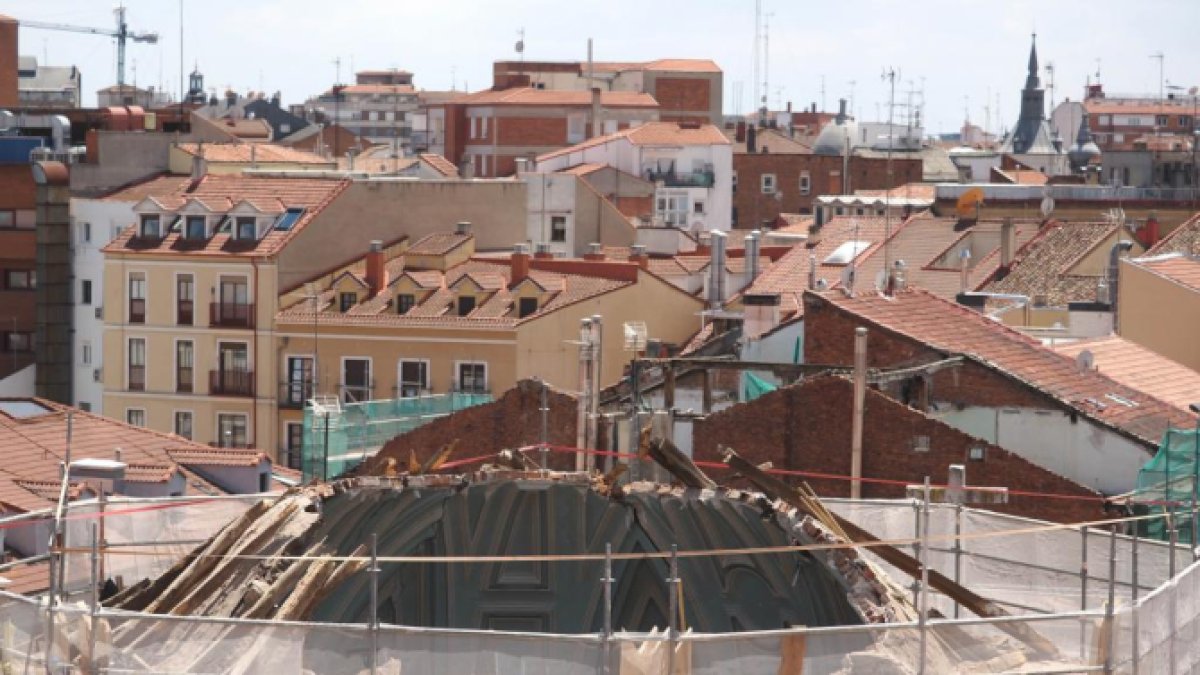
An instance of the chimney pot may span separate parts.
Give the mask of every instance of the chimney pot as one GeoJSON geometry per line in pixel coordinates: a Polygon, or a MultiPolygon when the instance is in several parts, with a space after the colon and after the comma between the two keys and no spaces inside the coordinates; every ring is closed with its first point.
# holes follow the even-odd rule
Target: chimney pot
{"type": "Polygon", "coordinates": [[[472,230],[472,224],[468,221],[461,221],[456,224],[456,234],[461,235],[470,235],[472,230]]]}
{"type": "Polygon", "coordinates": [[[603,250],[603,245],[597,242],[593,242],[588,245],[588,250],[584,255],[584,260],[604,260],[605,256],[603,250]]]}
{"type": "Polygon", "coordinates": [[[375,297],[386,285],[386,274],[382,240],[372,240],[369,245],[366,261],[366,279],[368,284],[370,297],[375,297]]]}
{"type": "Polygon", "coordinates": [[[1014,226],[1011,218],[1005,218],[1001,226],[1000,250],[1001,248],[1000,268],[1007,270],[1010,266],[1013,259],[1015,242],[1014,231],[1014,226]]]}
{"type": "Polygon", "coordinates": [[[647,246],[640,244],[635,244],[630,247],[630,252],[629,261],[635,262],[643,269],[648,269],[649,258],[647,254],[647,246]]]}
{"type": "Polygon", "coordinates": [[[530,258],[528,246],[524,243],[518,243],[514,245],[511,257],[511,285],[515,286],[528,277],[530,268],[530,258]]]}

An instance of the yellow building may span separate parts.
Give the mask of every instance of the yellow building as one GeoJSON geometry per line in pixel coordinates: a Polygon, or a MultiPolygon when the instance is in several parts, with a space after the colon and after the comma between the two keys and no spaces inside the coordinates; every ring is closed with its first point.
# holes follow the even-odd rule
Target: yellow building
{"type": "MultiPolygon", "coordinates": [[[[1120,266],[1117,317],[1117,330],[1121,336],[1189,368],[1200,371],[1200,257],[1179,253],[1171,253],[1137,259],[1122,260],[1120,266]]],[[[1200,402],[1200,391],[1196,391],[1194,402],[1200,402]]]]}
{"type": "Polygon", "coordinates": [[[276,347],[282,375],[280,434],[287,450],[298,451],[304,402],[315,393],[348,401],[460,392],[504,392],[522,378],[539,377],[556,387],[578,389],[579,354],[576,345],[582,319],[598,314],[603,318],[602,384],[618,381],[631,355],[624,351],[624,324],[644,321],[648,338],[681,345],[699,329],[702,300],[683,291],[633,262],[533,257],[521,246],[505,257],[474,257],[474,237],[458,233],[429,235],[407,247],[376,242],[361,260],[301,285],[280,300],[284,308],[276,317],[276,347]]]}
{"type": "Polygon", "coordinates": [[[191,174],[197,168],[195,164],[200,163],[200,173],[215,174],[235,174],[247,169],[282,171],[287,170],[337,170],[337,161],[301,150],[267,143],[176,143],[169,148],[168,165],[170,172],[176,174],[191,174]]]}

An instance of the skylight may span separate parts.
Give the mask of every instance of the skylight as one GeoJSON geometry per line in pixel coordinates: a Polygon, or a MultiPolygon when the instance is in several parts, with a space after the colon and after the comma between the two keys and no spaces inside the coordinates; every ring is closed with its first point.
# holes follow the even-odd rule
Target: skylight
{"type": "Polygon", "coordinates": [[[0,400],[0,413],[3,413],[14,419],[25,419],[42,416],[54,412],[51,409],[33,400],[0,400]]]}
{"type": "Polygon", "coordinates": [[[871,241],[851,240],[841,243],[829,256],[824,259],[823,264],[830,265],[847,265],[872,245],[871,241]]]}
{"type": "Polygon", "coordinates": [[[305,208],[288,208],[285,213],[281,215],[274,225],[273,229],[283,231],[287,231],[291,229],[304,213],[305,208]]]}

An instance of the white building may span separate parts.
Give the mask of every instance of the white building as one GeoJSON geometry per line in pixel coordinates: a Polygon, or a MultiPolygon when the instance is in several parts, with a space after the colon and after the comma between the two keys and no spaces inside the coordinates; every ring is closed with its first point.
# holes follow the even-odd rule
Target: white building
{"type": "Polygon", "coordinates": [[[599,164],[613,167],[645,179],[655,184],[653,224],[658,227],[672,228],[697,233],[712,230],[728,231],[731,227],[732,205],[732,144],[716,126],[667,122],[650,122],[636,127],[591,139],[576,145],[539,156],[534,170],[539,173],[551,173],[582,164],[599,164]]]}

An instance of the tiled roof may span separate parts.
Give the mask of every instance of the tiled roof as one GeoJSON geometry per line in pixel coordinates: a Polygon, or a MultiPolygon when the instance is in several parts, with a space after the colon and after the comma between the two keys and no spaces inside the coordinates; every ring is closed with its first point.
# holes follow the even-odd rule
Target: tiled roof
{"type": "Polygon", "coordinates": [[[936,185],[925,183],[909,183],[887,190],[860,189],[855,191],[855,195],[867,197],[890,197],[896,199],[903,199],[901,198],[932,200],[936,200],[936,185]]]}
{"type": "Polygon", "coordinates": [[[1142,268],[1196,291],[1200,291],[1200,258],[1191,257],[1178,254],[1166,254],[1168,255],[1137,259],[1136,263],[1142,268]]]}
{"type": "MultiPolygon", "coordinates": [[[[612,72],[656,70],[660,71],[722,73],[718,65],[714,61],[707,59],[688,59],[674,58],[672,59],[661,59],[645,62],[595,62],[591,65],[596,72],[612,72]]],[[[579,65],[582,73],[588,65],[582,61],[579,65]]]]}
{"type": "MultiPolygon", "coordinates": [[[[561,106],[592,106],[592,92],[581,90],[563,90],[541,89],[530,87],[518,87],[504,90],[483,90],[452,100],[456,104],[476,105],[561,106]]],[[[660,105],[650,94],[628,91],[601,91],[601,105],[608,108],[638,108],[657,109],[660,105]]]]}
{"type": "MultiPolygon", "coordinates": [[[[473,258],[448,270],[444,275],[435,271],[404,272],[433,286],[436,277],[436,290],[403,315],[397,314],[393,303],[394,285],[387,287],[374,297],[363,301],[345,313],[332,310],[331,295],[316,320],[321,325],[398,326],[421,327],[450,327],[488,329],[508,329],[568,306],[636,283],[636,264],[622,262],[543,261],[531,260],[530,278],[553,295],[532,315],[518,319],[508,288],[511,277],[510,260],[473,258]],[[452,286],[468,278],[483,288],[487,295],[468,316],[458,316],[451,307],[457,296],[452,286]],[[564,272],[536,268],[540,264],[549,267],[566,267],[573,262],[578,262],[577,270],[564,272]]],[[[301,300],[277,314],[277,322],[312,324],[313,320],[312,302],[301,300]]]]}
{"type": "Polygon", "coordinates": [[[1051,346],[1056,352],[1075,359],[1084,349],[1092,354],[1095,369],[1121,383],[1156,397],[1184,411],[1188,410],[1190,405],[1200,400],[1200,373],[1119,336],[1114,335],[1105,337],[1071,342],[1060,342],[1051,346]]]}
{"type": "Polygon", "coordinates": [[[191,181],[190,176],[186,176],[167,174],[159,174],[116,189],[104,195],[101,199],[108,201],[114,201],[134,203],[140,202],[147,198],[183,192],[191,181]]]}
{"type": "Polygon", "coordinates": [[[454,178],[459,177],[459,172],[456,166],[445,157],[435,153],[422,153],[417,156],[432,168],[447,177],[454,178]]]}
{"type": "MultiPolygon", "coordinates": [[[[411,85],[366,84],[355,84],[353,85],[345,85],[341,90],[343,94],[352,95],[392,94],[407,93],[415,93],[415,88],[411,85]]],[[[325,94],[331,97],[333,92],[330,91],[325,94]]]]}
{"type": "MultiPolygon", "coordinates": [[[[795,139],[780,130],[767,128],[756,128],[755,133],[756,154],[764,151],[770,154],[812,154],[811,145],[795,139]]],[[[734,129],[725,129],[723,133],[734,145],[734,153],[739,154],[749,154],[746,142],[736,142],[736,128],[734,129]]]]}
{"type": "Polygon", "coordinates": [[[1194,417],[1153,396],[1120,383],[1098,372],[1078,370],[1074,360],[1045,347],[1038,341],[1003,325],[982,314],[918,289],[906,289],[889,297],[873,292],[847,297],[840,291],[830,291],[805,297],[814,297],[886,330],[908,338],[943,353],[967,355],[987,367],[1012,377],[1052,397],[1085,415],[1119,429],[1151,445],[1157,445],[1167,427],[1190,428],[1195,422],[1194,417]]]}
{"type": "Polygon", "coordinates": [[[221,448],[201,448],[175,448],[167,450],[168,456],[182,464],[204,466],[227,466],[254,467],[266,460],[266,456],[259,452],[221,448]]]}
{"type": "MultiPolygon", "coordinates": [[[[968,290],[974,290],[988,279],[1000,264],[999,236],[1001,223],[994,221],[980,221],[965,230],[957,230],[958,218],[941,218],[924,211],[912,216],[902,228],[896,228],[898,219],[893,219],[893,234],[887,245],[891,261],[904,261],[906,265],[906,284],[926,289],[943,298],[951,299],[961,290],[961,277],[957,257],[951,253],[961,246],[969,245],[976,236],[986,237],[989,244],[994,236],[996,247],[985,251],[988,247],[977,242],[973,247],[972,267],[968,277],[968,290]],[[945,257],[955,258],[947,264],[945,257]]],[[[884,248],[880,245],[860,261],[859,279],[873,281],[884,265],[884,248]]],[[[1032,221],[1018,221],[1013,224],[1017,248],[1039,233],[1039,223],[1032,221]]]]}
{"type": "Polygon", "coordinates": [[[414,243],[405,251],[405,255],[444,255],[456,249],[471,240],[474,236],[447,232],[436,232],[425,236],[414,243]]]}
{"type": "MultiPolygon", "coordinates": [[[[66,423],[69,407],[41,399],[2,399],[6,401],[28,401],[46,411],[42,414],[26,417],[13,417],[0,410],[0,446],[5,452],[5,460],[0,465],[0,502],[6,509],[25,511],[46,508],[56,499],[59,480],[59,463],[66,455],[66,423]],[[51,485],[51,497],[34,488],[43,483],[51,485]]],[[[118,448],[127,467],[127,480],[142,482],[162,482],[169,479],[183,462],[172,459],[168,451],[189,449],[207,452],[208,448],[173,435],[129,425],[110,418],[76,410],[73,414],[71,456],[73,460],[88,458],[113,459],[118,448]]],[[[184,469],[190,493],[219,494],[221,490],[184,469]]],[[[257,451],[228,451],[254,456],[257,451]]]]}
{"type": "Polygon", "coordinates": [[[242,248],[231,241],[228,233],[216,234],[207,241],[203,248],[177,247],[179,232],[170,233],[157,244],[148,245],[136,238],[136,228],[132,224],[104,248],[105,253],[141,253],[259,257],[272,255],[281,249],[350,184],[344,179],[306,178],[284,178],[240,175],[207,174],[194,184],[191,180],[182,182],[173,176],[163,176],[108,196],[106,200],[127,201],[126,192],[151,198],[167,209],[178,209],[193,199],[222,206],[236,204],[244,200],[262,204],[276,204],[276,211],[285,208],[304,208],[304,214],[286,231],[272,229],[252,248],[242,248]]]}
{"type": "Polygon", "coordinates": [[[193,156],[201,154],[206,161],[217,162],[248,163],[252,161],[275,163],[280,162],[299,164],[316,164],[329,165],[333,162],[313,153],[268,143],[253,144],[239,143],[181,143],[176,146],[180,151],[193,156]]]}
{"type": "Polygon", "coordinates": [[[20,595],[41,593],[49,589],[49,561],[43,561],[27,564],[19,564],[0,572],[2,578],[8,580],[8,584],[0,586],[0,590],[20,595]]]}
{"type": "Polygon", "coordinates": [[[993,169],[999,174],[1014,184],[1025,185],[1045,185],[1048,181],[1048,176],[1039,171],[1033,170],[1011,170],[993,169]]]}
{"type": "Polygon", "coordinates": [[[1134,114],[1138,115],[1177,114],[1191,114],[1191,106],[1186,106],[1180,103],[1112,100],[1098,99],[1089,99],[1083,103],[1089,115],[1106,114],[1134,114]]]}
{"type": "Polygon", "coordinates": [[[266,120],[260,119],[234,119],[227,118],[212,121],[213,125],[238,138],[253,139],[270,139],[272,135],[272,129],[266,120]]]}
{"type": "Polygon", "coordinates": [[[1170,253],[1179,253],[1193,255],[1200,255],[1200,213],[1197,213],[1180,225],[1168,235],[1158,242],[1148,251],[1146,255],[1158,255],[1170,253]]]}
{"type": "MultiPolygon", "coordinates": [[[[1018,250],[1008,274],[999,280],[986,283],[982,289],[987,292],[1025,295],[1035,300],[1044,299],[1045,305],[1053,307],[1065,307],[1069,302],[1092,301],[1096,300],[1099,276],[1082,275],[1074,270],[1082,258],[1092,251],[1121,227],[1117,224],[1050,221],[1039,233],[1018,250]]],[[[1127,237],[1132,240],[1134,236],[1129,232],[1127,237]]]]}
{"type": "MultiPolygon", "coordinates": [[[[805,246],[796,246],[774,263],[765,268],[754,282],[743,294],[767,294],[778,293],[781,297],[781,318],[802,311],[801,295],[808,287],[809,256],[816,256],[818,279],[823,279],[832,287],[837,284],[846,265],[827,265],[822,262],[843,243],[854,240],[871,242],[871,246],[857,257],[858,262],[884,239],[885,219],[876,217],[835,217],[821,227],[805,246]]],[[[868,279],[859,275],[859,283],[873,283],[868,279]]],[[[903,225],[899,222],[893,222],[893,227],[898,228],[903,225]]]]}
{"type": "Polygon", "coordinates": [[[635,145],[655,146],[660,145],[672,146],[687,145],[730,145],[729,141],[717,126],[706,124],[695,126],[684,126],[674,122],[660,122],[656,121],[597,137],[572,146],[547,153],[537,157],[538,162],[606,144],[618,139],[624,139],[635,145]]]}

